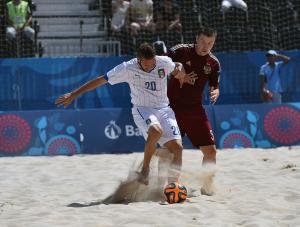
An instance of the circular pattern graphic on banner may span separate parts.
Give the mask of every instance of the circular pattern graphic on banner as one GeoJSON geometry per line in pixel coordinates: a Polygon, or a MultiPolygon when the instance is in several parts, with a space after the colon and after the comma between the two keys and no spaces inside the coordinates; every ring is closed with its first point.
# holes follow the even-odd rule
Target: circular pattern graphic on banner
{"type": "Polygon", "coordinates": [[[281,144],[287,145],[297,143],[300,141],[300,111],[296,109],[286,106],[276,107],[267,113],[264,119],[264,129],[268,137],[274,141],[281,144]]]}
{"type": "Polygon", "coordinates": [[[220,140],[220,148],[249,148],[254,147],[254,142],[250,135],[247,133],[241,130],[231,130],[222,135],[221,139],[220,140]]]}
{"type": "Polygon", "coordinates": [[[46,144],[45,149],[45,153],[48,155],[73,155],[79,153],[80,153],[80,147],[78,142],[73,138],[67,135],[59,135],[52,137],[46,144]]]}
{"type": "Polygon", "coordinates": [[[30,141],[31,137],[31,128],[28,122],[26,121],[22,118],[16,115],[4,115],[0,116],[0,152],[3,152],[11,154],[22,152],[25,147],[26,149],[26,147],[30,141]]]}

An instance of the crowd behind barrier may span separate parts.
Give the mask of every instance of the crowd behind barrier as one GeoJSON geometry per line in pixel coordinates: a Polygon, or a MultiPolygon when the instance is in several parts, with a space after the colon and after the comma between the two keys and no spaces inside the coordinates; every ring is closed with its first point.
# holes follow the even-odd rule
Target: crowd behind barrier
{"type": "Polygon", "coordinates": [[[143,23],[137,16],[139,1],[133,0],[129,1],[93,0],[84,2],[85,14],[83,9],[78,11],[77,7],[83,6],[81,0],[72,2],[74,6],[65,11],[59,10],[61,6],[68,9],[68,1],[62,1],[57,5],[48,6],[46,2],[40,1],[22,0],[28,2],[36,24],[32,24],[36,35],[33,45],[18,45],[24,47],[24,51],[13,51],[6,38],[6,6],[7,0],[0,2],[0,57],[19,57],[48,56],[68,55],[73,56],[79,54],[87,56],[92,55],[103,55],[134,54],[137,45],[145,41],[152,42],[163,39],[168,48],[178,43],[187,43],[194,42],[194,35],[198,28],[202,25],[215,27],[218,31],[218,38],[215,48],[215,52],[246,51],[274,49],[279,50],[294,50],[299,48],[300,36],[300,0],[264,1],[257,0],[247,1],[247,8],[230,7],[224,11],[221,0],[201,1],[175,1],[163,0],[144,1],[147,7],[148,2],[153,2],[152,7],[148,6],[149,10],[144,18],[150,18],[148,23],[143,23]],[[116,44],[118,50],[110,51],[111,46],[116,44]],[[90,27],[91,20],[98,24],[97,30],[94,25],[90,27]],[[57,15],[61,18],[61,23],[57,23],[57,15]],[[118,2],[123,2],[121,8],[118,2]],[[64,33],[71,30],[71,33],[64,33]],[[90,44],[85,48],[86,43],[90,44]],[[51,22],[47,24],[45,20],[51,22]],[[93,35],[89,32],[94,31],[93,35]],[[69,49],[74,48],[73,52],[69,49]],[[64,14],[56,14],[60,12],[64,14]],[[71,18],[76,18],[72,21],[71,18]]]}

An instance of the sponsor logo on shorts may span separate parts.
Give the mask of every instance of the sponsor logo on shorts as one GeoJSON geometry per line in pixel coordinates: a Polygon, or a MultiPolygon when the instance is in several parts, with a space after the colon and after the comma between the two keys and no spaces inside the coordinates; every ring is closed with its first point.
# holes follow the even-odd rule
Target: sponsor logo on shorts
{"type": "Polygon", "coordinates": [[[148,125],[151,123],[151,119],[147,119],[146,122],[147,126],[148,125]]]}

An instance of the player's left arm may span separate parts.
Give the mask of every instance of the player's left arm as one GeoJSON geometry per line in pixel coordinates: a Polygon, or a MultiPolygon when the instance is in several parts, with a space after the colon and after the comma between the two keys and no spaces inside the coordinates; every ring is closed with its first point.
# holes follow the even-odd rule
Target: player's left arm
{"type": "Polygon", "coordinates": [[[220,94],[219,85],[220,76],[221,70],[219,62],[216,64],[212,71],[212,73],[209,78],[209,92],[210,100],[211,104],[215,104],[220,94]]]}

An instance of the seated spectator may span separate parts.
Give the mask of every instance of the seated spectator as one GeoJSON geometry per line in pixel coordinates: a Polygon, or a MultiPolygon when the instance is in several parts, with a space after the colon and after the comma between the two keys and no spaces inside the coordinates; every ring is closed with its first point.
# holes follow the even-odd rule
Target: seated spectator
{"type": "Polygon", "coordinates": [[[138,34],[141,29],[153,32],[155,31],[155,25],[153,21],[153,4],[152,0],[131,0],[129,9],[129,13],[128,24],[131,35],[135,36],[138,34]]]}
{"type": "Polygon", "coordinates": [[[130,5],[130,2],[122,0],[115,0],[114,2],[113,0],[112,13],[111,28],[113,33],[120,32],[123,27],[125,24],[125,20],[128,9],[130,5]]]}
{"type": "Polygon", "coordinates": [[[24,34],[26,38],[30,39],[32,42],[34,39],[35,31],[30,26],[32,19],[30,8],[27,1],[19,0],[12,0],[7,3],[7,22],[6,35],[8,39],[8,40],[13,41],[16,39],[17,34],[24,34]]]}
{"type": "Polygon", "coordinates": [[[180,15],[179,6],[171,0],[164,0],[160,2],[159,1],[158,8],[159,10],[157,14],[157,30],[158,32],[170,30],[175,30],[181,32],[182,26],[180,20],[180,15]]]}
{"type": "Polygon", "coordinates": [[[159,37],[165,41],[168,47],[170,47],[176,44],[181,41],[181,36],[182,26],[180,18],[180,14],[179,5],[174,2],[174,0],[163,0],[158,3],[158,10],[156,10],[156,30],[159,37]]]}

